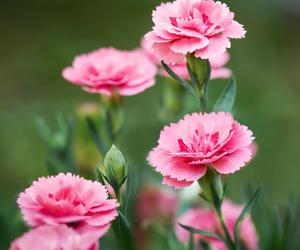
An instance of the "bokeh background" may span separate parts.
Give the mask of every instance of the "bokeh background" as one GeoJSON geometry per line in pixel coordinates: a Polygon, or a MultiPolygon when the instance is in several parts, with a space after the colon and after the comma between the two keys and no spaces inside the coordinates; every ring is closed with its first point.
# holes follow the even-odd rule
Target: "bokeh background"
{"type": "MultiPolygon", "coordinates": [[[[1,32],[0,47],[0,157],[1,161],[0,176],[0,187],[3,195],[0,202],[6,204],[14,202],[16,193],[37,177],[46,174],[45,162],[48,153],[36,130],[35,118],[40,115],[52,123],[57,112],[74,113],[81,102],[97,100],[97,96],[85,93],[78,88],[66,83],[61,76],[62,68],[70,64],[76,54],[87,52],[103,46],[112,46],[122,49],[132,49],[139,46],[140,37],[151,28],[151,11],[161,1],[155,0],[91,0],[87,1],[65,0],[28,0],[24,1],[11,0],[0,2],[0,28],[1,32]]],[[[300,2],[296,0],[254,0],[250,1],[232,0],[227,2],[234,11],[239,22],[244,24],[248,31],[246,39],[233,42],[229,66],[234,70],[238,81],[238,95],[236,105],[236,116],[243,124],[247,124],[255,133],[259,149],[258,155],[254,162],[232,178],[231,190],[237,190],[247,182],[261,183],[277,201],[284,202],[289,194],[299,190],[300,170],[300,60],[300,2]]],[[[145,167],[145,158],[147,153],[154,144],[163,125],[158,119],[159,95],[162,83],[157,82],[156,86],[141,94],[125,100],[126,112],[126,132],[122,148],[135,165],[145,167]]],[[[222,87],[225,81],[214,81],[222,87]]]]}

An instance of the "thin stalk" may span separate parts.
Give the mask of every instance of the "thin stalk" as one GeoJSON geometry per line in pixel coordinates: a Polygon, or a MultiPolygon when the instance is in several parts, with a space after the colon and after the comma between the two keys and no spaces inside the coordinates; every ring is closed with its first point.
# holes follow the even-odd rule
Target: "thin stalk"
{"type": "Polygon", "coordinates": [[[232,250],[237,250],[236,245],[233,241],[231,237],[228,229],[225,223],[223,215],[221,211],[215,210],[218,217],[219,221],[220,222],[225,234],[225,237],[227,244],[226,244],[229,249],[232,250]]]}

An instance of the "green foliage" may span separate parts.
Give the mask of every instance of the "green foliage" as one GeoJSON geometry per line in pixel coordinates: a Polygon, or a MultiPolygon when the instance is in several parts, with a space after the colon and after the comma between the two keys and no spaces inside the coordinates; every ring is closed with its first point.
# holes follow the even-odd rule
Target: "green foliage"
{"type": "Polygon", "coordinates": [[[239,227],[243,220],[250,214],[252,209],[259,197],[260,192],[261,188],[262,187],[258,187],[254,194],[252,196],[247,203],[240,214],[236,222],[235,221],[234,232],[234,238],[237,245],[239,241],[239,237],[238,235],[239,231],[239,227]]]}
{"type": "Polygon", "coordinates": [[[224,238],[220,235],[210,232],[202,230],[196,229],[192,227],[184,225],[180,223],[178,224],[186,230],[193,234],[198,234],[203,236],[207,236],[218,239],[224,241],[224,238]]]}
{"type": "Polygon", "coordinates": [[[272,199],[268,198],[260,199],[252,213],[252,219],[254,220],[259,237],[259,249],[262,250],[299,250],[300,248],[299,242],[300,236],[300,208],[299,195],[292,197],[285,205],[281,206],[276,205],[272,199]]]}
{"type": "Polygon", "coordinates": [[[47,147],[49,152],[49,157],[46,164],[49,174],[56,174],[62,172],[67,172],[76,173],[77,171],[75,159],[73,150],[73,138],[74,124],[73,120],[70,116],[66,116],[62,114],[58,114],[56,118],[57,125],[57,129],[53,132],[47,124],[45,120],[41,118],[36,118],[37,128],[40,135],[47,147]]]}
{"type": "Polygon", "coordinates": [[[137,249],[135,243],[131,226],[126,217],[123,213],[119,211],[119,215],[113,223],[113,225],[112,226],[116,236],[116,238],[122,250],[135,250],[137,249]]]}
{"type": "Polygon", "coordinates": [[[230,82],[228,83],[223,92],[220,96],[215,105],[213,109],[213,111],[218,112],[222,111],[227,112],[231,112],[232,109],[234,105],[236,94],[236,82],[235,78],[232,78],[230,82]]]}
{"type": "Polygon", "coordinates": [[[179,83],[190,93],[195,97],[196,95],[196,93],[194,89],[190,83],[180,77],[172,70],[171,70],[169,66],[162,61],[161,63],[163,67],[170,76],[179,83]]]}

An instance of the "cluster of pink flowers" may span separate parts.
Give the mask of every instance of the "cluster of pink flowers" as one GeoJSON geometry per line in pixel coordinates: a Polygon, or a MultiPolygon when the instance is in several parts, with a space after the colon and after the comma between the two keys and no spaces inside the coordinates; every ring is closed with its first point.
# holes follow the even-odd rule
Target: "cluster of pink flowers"
{"type": "Polygon", "coordinates": [[[230,38],[242,38],[246,33],[242,25],[234,20],[234,13],[230,11],[226,4],[209,0],[177,0],[173,2],[163,3],[153,11],[153,19],[154,25],[152,31],[146,34],[145,38],[152,44],[151,46],[157,58],[168,64],[176,64],[184,61],[185,56],[189,53],[193,54],[197,57],[204,59],[211,59],[224,53],[231,45],[230,38]]]}
{"type": "MultiPolygon", "coordinates": [[[[112,48],[103,48],[76,57],[71,65],[63,70],[63,77],[68,81],[83,88],[87,92],[103,94],[110,97],[116,93],[122,96],[130,96],[140,93],[154,85],[159,63],[163,60],[176,74],[185,79],[189,78],[186,66],[186,55],[191,54],[198,58],[208,59],[212,68],[211,78],[229,78],[233,72],[224,66],[230,59],[227,50],[231,45],[230,38],[243,38],[246,32],[241,24],[234,20],[234,15],[225,4],[211,0],[176,0],[173,2],[163,3],[154,10],[153,15],[154,25],[152,31],[146,34],[141,44],[142,49],[123,51],[112,48]]],[[[40,178],[36,181],[20,195],[17,201],[25,221],[33,228],[13,242],[9,250],[51,250],[95,250],[99,248],[98,240],[109,230],[111,223],[118,215],[117,209],[119,205],[115,199],[109,199],[106,187],[98,182],[87,180],[69,173],[40,178]]],[[[194,113],[186,115],[183,119],[164,128],[161,132],[158,144],[149,154],[147,160],[163,177],[163,183],[174,188],[183,188],[202,178],[210,167],[219,174],[227,174],[236,172],[251,160],[255,151],[254,138],[250,130],[236,121],[230,113],[221,112],[217,113],[194,113]]],[[[179,204],[177,197],[172,193],[147,186],[137,197],[137,217],[140,222],[149,221],[171,221],[175,219],[179,204]]],[[[175,226],[178,238],[183,242],[189,241],[189,232],[180,227],[177,222],[199,229],[222,234],[223,230],[213,210],[198,208],[189,210],[178,219],[175,226]]],[[[247,217],[240,226],[240,238],[249,250],[257,250],[257,237],[251,218],[247,217]]],[[[232,238],[235,223],[242,209],[226,199],[222,205],[222,213],[232,238]]],[[[194,240],[200,250],[199,240],[203,239],[209,243],[213,250],[225,250],[226,246],[219,240],[194,234],[194,240]]],[[[160,68],[159,74],[166,76],[166,72],[160,68]]]]}
{"type": "MultiPolygon", "coordinates": [[[[193,208],[186,211],[182,216],[178,218],[176,225],[176,232],[177,236],[182,242],[187,243],[189,240],[190,233],[181,227],[178,223],[195,228],[201,230],[217,233],[222,232],[222,228],[213,210],[202,208],[193,208]]],[[[247,217],[241,224],[239,229],[239,233],[240,239],[245,245],[249,250],[258,250],[258,240],[254,224],[252,222],[250,217],[247,217]]],[[[228,228],[232,238],[233,238],[234,227],[235,223],[239,216],[243,208],[243,207],[235,204],[228,200],[224,200],[222,207],[222,212],[224,217],[225,223],[228,228]]],[[[212,250],[226,250],[227,248],[225,244],[220,240],[211,237],[207,237],[196,234],[194,236],[195,245],[200,249],[199,242],[201,239],[207,241],[211,247],[212,250]]]]}
{"type": "Polygon", "coordinates": [[[32,241],[38,241],[48,236],[47,242],[36,243],[37,245],[44,244],[42,249],[85,250],[96,249],[98,239],[106,233],[110,227],[111,223],[118,214],[116,209],[119,205],[115,199],[108,199],[108,194],[106,188],[98,182],[86,180],[81,177],[73,175],[69,173],[65,174],[62,173],[56,176],[43,177],[33,182],[32,185],[19,195],[18,203],[24,218],[28,225],[35,229],[24,235],[13,243],[11,249],[29,249],[25,247],[32,241]],[[58,246],[54,249],[52,246],[58,246]]]}
{"type": "Polygon", "coordinates": [[[155,169],[163,175],[163,183],[176,188],[182,188],[190,185],[204,176],[209,166],[219,173],[224,174],[234,173],[251,160],[252,152],[250,146],[254,138],[251,131],[247,127],[242,125],[235,121],[230,113],[218,112],[220,113],[195,113],[187,115],[177,123],[165,127],[161,132],[158,144],[148,155],[148,161],[155,169]]]}

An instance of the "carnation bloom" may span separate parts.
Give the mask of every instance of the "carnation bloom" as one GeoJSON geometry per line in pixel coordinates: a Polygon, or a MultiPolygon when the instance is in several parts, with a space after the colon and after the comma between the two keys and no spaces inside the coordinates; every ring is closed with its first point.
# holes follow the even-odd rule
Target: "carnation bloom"
{"type": "Polygon", "coordinates": [[[148,155],[148,162],[159,172],[164,176],[163,183],[176,188],[182,188],[190,185],[204,176],[209,166],[221,174],[228,174],[236,172],[248,162],[250,161],[252,154],[249,147],[253,139],[252,133],[247,127],[242,125],[235,121],[230,113],[221,112],[217,113],[194,113],[186,116],[176,124],[166,125],[160,134],[157,146],[148,155]]]}
{"type": "Polygon", "coordinates": [[[33,182],[32,186],[28,188],[20,194],[17,201],[25,220],[29,225],[34,227],[46,224],[53,225],[66,224],[81,233],[86,232],[93,232],[99,237],[105,234],[108,230],[112,221],[117,215],[118,202],[114,199],[108,199],[107,189],[98,182],[87,180],[79,176],[75,176],[69,173],[65,174],[62,173],[56,176],[42,177],[33,182]]]}
{"type": "Polygon", "coordinates": [[[151,229],[148,225],[155,225],[159,224],[164,227],[164,226],[168,226],[173,224],[177,210],[179,206],[179,201],[175,193],[171,190],[161,189],[151,185],[147,185],[142,187],[137,196],[135,209],[136,213],[136,218],[134,230],[135,239],[138,245],[138,249],[148,249],[148,246],[151,241],[151,229]]]}
{"type": "Polygon", "coordinates": [[[101,93],[110,96],[115,92],[122,96],[128,96],[137,94],[154,85],[155,81],[155,77],[157,70],[153,63],[145,54],[142,50],[138,49],[131,51],[122,51],[112,48],[102,48],[95,51],[75,57],[72,66],[65,68],[62,73],[64,78],[74,84],[82,86],[85,91],[93,93],[101,93]]]}
{"type": "Polygon", "coordinates": [[[140,221],[153,220],[163,221],[170,222],[175,216],[178,206],[178,200],[176,194],[169,190],[165,190],[157,188],[153,186],[144,186],[138,194],[137,199],[137,203],[136,207],[137,215],[140,221]]]}
{"type": "Polygon", "coordinates": [[[88,234],[88,233],[81,235],[71,228],[65,225],[53,226],[45,225],[37,228],[33,229],[28,232],[24,234],[13,242],[9,250],[98,250],[98,238],[93,234],[88,234]]]}
{"type": "MultiPolygon", "coordinates": [[[[225,79],[231,77],[232,73],[232,71],[228,68],[224,66],[229,62],[230,56],[228,52],[226,50],[226,52],[218,56],[209,59],[209,60],[211,67],[211,79],[217,79],[221,78],[225,79]]],[[[178,63],[173,65],[171,64],[167,65],[179,76],[187,80],[190,78],[187,70],[186,63],[186,59],[184,59],[183,62],[178,63]]],[[[141,44],[141,48],[145,51],[149,58],[151,60],[158,65],[160,65],[160,61],[156,58],[153,52],[151,47],[151,43],[145,39],[142,39],[141,44]]],[[[169,76],[167,72],[165,70],[161,68],[159,72],[160,74],[161,75],[165,77],[169,76]]]]}
{"type": "MultiPolygon", "coordinates": [[[[216,233],[222,232],[223,230],[213,210],[206,209],[202,208],[194,208],[185,212],[178,220],[176,226],[176,232],[177,236],[182,242],[186,243],[189,241],[189,237],[190,233],[186,230],[181,227],[178,223],[192,227],[197,229],[211,232],[216,233]]],[[[239,238],[242,243],[246,246],[248,250],[254,250],[258,249],[258,241],[256,231],[253,223],[250,217],[246,217],[239,227],[239,238]]],[[[228,200],[224,200],[222,207],[222,211],[226,225],[233,239],[234,225],[240,214],[243,208],[244,207],[234,204],[228,200]]],[[[196,245],[199,245],[199,240],[202,239],[208,242],[213,250],[226,250],[227,248],[223,242],[217,239],[194,234],[194,238],[196,245]]],[[[201,249],[200,247],[196,249],[201,249]]]]}
{"type": "Polygon", "coordinates": [[[175,63],[182,62],[185,56],[189,53],[194,53],[195,56],[204,59],[209,59],[222,54],[231,46],[230,38],[242,38],[246,33],[242,25],[234,20],[234,13],[230,11],[226,4],[209,0],[177,0],[173,2],[163,3],[154,10],[152,15],[154,24],[152,31],[146,34],[144,37],[152,43],[152,48],[157,58],[167,63],[175,63]]]}

